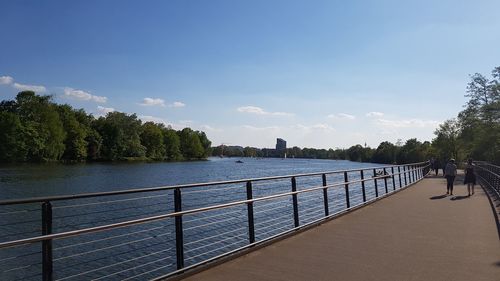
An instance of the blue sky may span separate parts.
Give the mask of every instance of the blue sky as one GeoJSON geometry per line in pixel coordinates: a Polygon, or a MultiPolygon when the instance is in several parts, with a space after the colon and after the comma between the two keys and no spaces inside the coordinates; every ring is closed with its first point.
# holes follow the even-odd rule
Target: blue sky
{"type": "Polygon", "coordinates": [[[360,143],[376,147],[382,140],[395,141],[416,137],[421,140],[431,140],[437,124],[458,114],[466,100],[464,96],[468,75],[477,72],[487,74],[500,63],[500,16],[500,1],[181,1],[19,1],[0,1],[0,99],[12,99],[20,89],[34,89],[41,94],[54,94],[56,101],[87,110],[97,116],[111,110],[135,113],[142,119],[170,124],[177,129],[186,126],[205,131],[214,144],[226,143],[262,147],[274,147],[276,137],[285,138],[290,146],[325,148],[346,147],[360,143]]]}

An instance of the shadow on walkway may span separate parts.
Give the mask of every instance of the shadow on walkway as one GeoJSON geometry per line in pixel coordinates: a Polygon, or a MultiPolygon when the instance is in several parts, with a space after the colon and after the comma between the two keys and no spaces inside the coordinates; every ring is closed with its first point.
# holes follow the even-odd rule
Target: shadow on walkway
{"type": "Polygon", "coordinates": [[[435,196],[429,198],[430,200],[434,200],[443,199],[447,197],[447,195],[445,194],[441,195],[435,196]]]}
{"type": "Polygon", "coordinates": [[[471,196],[464,195],[466,196],[455,196],[450,199],[450,200],[454,201],[457,200],[461,200],[469,198],[471,196]]]}

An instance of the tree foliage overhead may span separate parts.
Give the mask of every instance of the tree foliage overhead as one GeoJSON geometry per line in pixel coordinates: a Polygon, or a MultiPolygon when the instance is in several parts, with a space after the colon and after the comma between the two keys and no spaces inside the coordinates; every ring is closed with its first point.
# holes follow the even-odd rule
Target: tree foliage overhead
{"type": "Polygon", "coordinates": [[[194,131],[188,128],[178,132],[169,127],[151,122],[144,123],[134,114],[129,114],[118,112],[112,112],[97,119],[92,115],[87,113],[82,109],[75,109],[66,104],[60,105],[53,102],[51,96],[40,96],[31,91],[23,91],[18,94],[14,100],[0,101],[0,162],[52,161],[119,160],[129,159],[158,160],[167,160],[171,161],[197,159],[205,158],[210,152],[210,142],[204,132],[194,131]],[[181,143],[185,145],[186,155],[181,149],[181,143]],[[182,135],[183,131],[192,133],[182,135]]]}
{"type": "Polygon", "coordinates": [[[491,78],[486,77],[478,73],[470,76],[471,80],[468,84],[466,95],[469,99],[463,111],[458,114],[456,143],[457,149],[456,154],[458,158],[470,157],[500,164],[500,67],[495,67],[491,73],[491,78]]]}

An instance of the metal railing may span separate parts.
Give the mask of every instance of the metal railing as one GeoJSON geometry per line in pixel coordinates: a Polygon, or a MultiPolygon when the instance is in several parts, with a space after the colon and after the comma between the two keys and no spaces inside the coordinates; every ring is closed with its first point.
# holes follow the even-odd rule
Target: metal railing
{"type": "Polygon", "coordinates": [[[379,199],[419,181],[430,171],[427,162],[404,165],[386,166],[359,169],[213,182],[106,192],[0,201],[0,280],[102,280],[137,280],[165,278],[195,267],[344,213],[379,199]]]}
{"type": "Polygon", "coordinates": [[[474,163],[476,173],[480,182],[483,186],[491,188],[499,197],[500,195],[500,167],[486,162],[479,161],[475,161],[474,163]]]}

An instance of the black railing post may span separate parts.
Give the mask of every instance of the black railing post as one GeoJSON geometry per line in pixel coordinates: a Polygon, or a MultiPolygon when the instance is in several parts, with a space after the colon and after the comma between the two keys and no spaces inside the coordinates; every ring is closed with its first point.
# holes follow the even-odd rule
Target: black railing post
{"type": "MultiPolygon", "coordinates": [[[[42,281],[53,281],[53,268],[52,247],[52,240],[42,240],[42,281]]],[[[48,235],[52,233],[52,208],[51,203],[49,201],[42,203],[42,235],[48,235]]]]}
{"type": "Polygon", "coordinates": [[[394,167],[391,167],[392,181],[393,190],[396,190],[395,185],[394,171],[394,167]]]}
{"type": "Polygon", "coordinates": [[[384,182],[385,191],[386,195],[388,193],[387,180],[387,173],[386,168],[383,168],[384,182]]]}
{"type": "Polygon", "coordinates": [[[399,184],[400,188],[402,188],[402,185],[401,172],[400,166],[398,166],[398,170],[399,184]]]}
{"type": "MultiPolygon", "coordinates": [[[[180,269],[184,268],[184,252],[183,233],[183,229],[182,216],[175,216],[175,221],[176,243],[176,253],[177,269],[180,269]]],[[[182,205],[181,188],[174,188],[174,212],[182,212],[182,205]]]]}
{"type": "Polygon", "coordinates": [[[407,177],[406,173],[407,174],[406,170],[406,166],[403,166],[404,183],[405,187],[407,186],[407,177]]]}
{"type": "Polygon", "coordinates": [[[362,170],[360,170],[360,177],[361,181],[362,189],[363,202],[366,202],[366,195],[365,186],[364,175],[364,171],[362,170]]]}
{"type": "Polygon", "coordinates": [[[377,178],[376,178],[377,176],[376,169],[373,169],[373,176],[374,180],[375,192],[376,198],[378,198],[378,187],[377,178]]]}
{"type": "MultiPolygon", "coordinates": [[[[249,202],[247,203],[248,221],[249,241],[249,243],[254,243],[255,241],[255,236],[254,219],[253,202],[249,202]]],[[[246,184],[247,200],[252,200],[253,198],[252,186],[252,182],[248,180],[246,184]]]]}
{"type": "MultiPolygon", "coordinates": [[[[292,196],[293,204],[294,222],[295,227],[298,227],[299,225],[299,218],[298,205],[297,194],[293,194],[292,196]]],[[[294,177],[291,178],[292,188],[292,192],[296,192],[297,190],[296,178],[294,177]]]]}
{"type": "Polygon", "coordinates": [[[347,172],[344,172],[345,189],[346,200],[346,204],[347,208],[350,208],[350,200],[349,191],[348,176],[347,172]]]}
{"type": "Polygon", "coordinates": [[[324,205],[325,216],[328,216],[329,214],[328,196],[327,187],[326,189],[327,183],[326,174],[322,174],[322,183],[325,188],[323,189],[324,205]]]}

